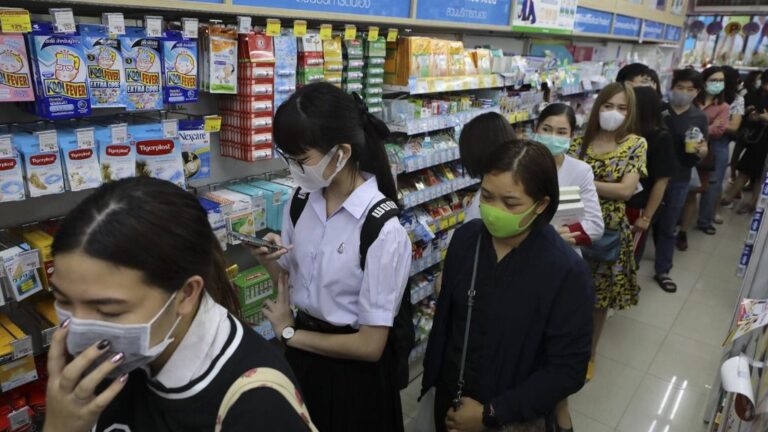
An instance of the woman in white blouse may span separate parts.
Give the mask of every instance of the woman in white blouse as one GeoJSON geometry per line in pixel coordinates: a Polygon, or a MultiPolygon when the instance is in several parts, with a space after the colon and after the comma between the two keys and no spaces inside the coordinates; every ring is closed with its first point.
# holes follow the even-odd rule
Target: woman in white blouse
{"type": "Polygon", "coordinates": [[[300,187],[284,211],[282,236],[270,233],[265,239],[277,246],[277,251],[260,248],[257,256],[275,280],[290,274],[290,294],[281,289],[276,302],[266,302],[265,313],[277,336],[287,345],[286,356],[301,386],[309,412],[319,430],[339,432],[398,432],[404,429],[396,372],[397,358],[390,334],[400,309],[410,270],[411,246],[407,233],[396,216],[386,220],[363,256],[360,241],[367,239],[364,223],[387,212],[375,213],[385,202],[387,210],[396,209],[397,194],[383,142],[389,132],[385,124],[368,112],[363,100],[327,83],[317,83],[300,88],[277,110],[274,123],[274,137],[277,150],[287,161],[293,177],[300,187]],[[295,318],[288,307],[291,303],[299,310],[295,318]],[[305,204],[299,208],[297,199],[305,204]]]}

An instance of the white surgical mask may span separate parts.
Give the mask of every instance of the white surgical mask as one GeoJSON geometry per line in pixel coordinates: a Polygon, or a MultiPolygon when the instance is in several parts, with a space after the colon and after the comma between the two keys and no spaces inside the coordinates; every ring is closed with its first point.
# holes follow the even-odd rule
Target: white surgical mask
{"type": "Polygon", "coordinates": [[[600,127],[604,130],[610,132],[617,130],[624,122],[626,117],[622,114],[615,110],[608,111],[600,111],[599,116],[600,127]]]}
{"type": "MultiPolygon", "coordinates": [[[[60,322],[70,319],[70,323],[68,327],[67,344],[68,352],[75,357],[103,339],[110,342],[109,352],[101,360],[107,360],[117,353],[124,353],[124,359],[109,376],[114,378],[147,365],[158,357],[174,340],[171,336],[181,319],[181,315],[177,318],[173,326],[160,343],[150,348],[151,327],[169,306],[176,295],[175,292],[149,323],[127,325],[95,320],[80,319],[72,316],[68,311],[61,309],[56,302],[55,309],[60,322]]],[[[102,361],[95,361],[88,371],[95,369],[102,361]]]]}
{"type": "Polygon", "coordinates": [[[294,161],[288,160],[289,169],[296,183],[301,187],[302,191],[310,193],[318,191],[330,185],[334,178],[343,168],[348,160],[343,158],[343,152],[338,146],[334,146],[323,158],[318,164],[311,166],[306,165],[300,166],[294,161]],[[335,170],[327,180],[323,175],[327,167],[336,153],[339,156],[335,170]]]}

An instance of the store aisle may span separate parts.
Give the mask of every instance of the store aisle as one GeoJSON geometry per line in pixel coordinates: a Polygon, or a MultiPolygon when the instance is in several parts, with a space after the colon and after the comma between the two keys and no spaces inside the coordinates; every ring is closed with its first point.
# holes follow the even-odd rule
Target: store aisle
{"type": "MultiPolygon", "coordinates": [[[[653,253],[651,245],[639,272],[642,289],[639,305],[629,311],[616,313],[608,321],[599,346],[595,378],[570,400],[575,432],[704,432],[707,426],[702,421],[710,387],[719,368],[721,345],[730,324],[741,280],[734,276],[751,215],[738,216],[730,210],[725,210],[723,215],[726,221],[716,236],[708,236],[698,231],[689,233],[690,250],[676,253],[673,276],[678,285],[678,291],[675,295],[663,292],[652,279],[653,253]]],[[[405,417],[415,416],[420,381],[418,378],[402,395],[405,417]]],[[[412,431],[414,426],[406,419],[406,431],[412,431]]]]}

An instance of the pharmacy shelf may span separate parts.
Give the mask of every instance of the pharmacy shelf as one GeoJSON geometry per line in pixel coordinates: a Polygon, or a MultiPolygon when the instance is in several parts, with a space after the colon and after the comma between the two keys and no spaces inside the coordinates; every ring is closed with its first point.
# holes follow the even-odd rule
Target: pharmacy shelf
{"type": "MultiPolygon", "coordinates": [[[[465,210],[460,210],[460,211],[435,219],[426,226],[434,233],[447,230],[457,226],[465,221],[466,215],[465,210]]],[[[412,242],[414,241],[415,233],[413,228],[407,231],[412,242]]]]}
{"type": "Polygon", "coordinates": [[[427,298],[435,292],[435,281],[415,288],[410,289],[411,297],[411,303],[416,304],[427,298]]]}
{"type": "Polygon", "coordinates": [[[398,174],[410,173],[438,165],[455,161],[460,159],[460,154],[458,146],[455,146],[450,148],[432,151],[428,155],[410,156],[405,157],[402,162],[403,168],[398,174]]]}
{"type": "Polygon", "coordinates": [[[390,131],[394,133],[404,133],[409,135],[413,135],[435,131],[463,125],[467,123],[479,115],[491,112],[499,112],[499,106],[484,108],[474,109],[453,114],[433,116],[392,123],[388,124],[390,131]]]}
{"type": "Polygon", "coordinates": [[[481,75],[472,75],[449,77],[410,78],[407,86],[397,85],[383,85],[384,92],[393,92],[408,93],[412,95],[448,92],[497,88],[505,86],[505,81],[503,77],[497,74],[485,74],[481,75]]]}
{"type": "Polygon", "coordinates": [[[419,259],[412,261],[411,269],[410,274],[410,278],[425,270],[441,262],[445,259],[447,252],[447,248],[434,251],[426,255],[419,259]]]}
{"type": "Polygon", "coordinates": [[[531,109],[512,112],[504,114],[508,120],[512,124],[523,123],[529,121],[533,121],[538,118],[532,114],[532,107],[531,109]]]}
{"type": "Polygon", "coordinates": [[[449,194],[479,183],[481,180],[465,176],[450,181],[444,182],[438,185],[432,186],[419,191],[408,193],[403,196],[403,202],[406,209],[414,207],[441,196],[449,194]]]}
{"type": "Polygon", "coordinates": [[[417,361],[421,359],[425,355],[427,347],[428,339],[429,338],[425,338],[421,341],[417,342],[417,345],[414,347],[409,356],[409,364],[412,364],[417,361]]]}

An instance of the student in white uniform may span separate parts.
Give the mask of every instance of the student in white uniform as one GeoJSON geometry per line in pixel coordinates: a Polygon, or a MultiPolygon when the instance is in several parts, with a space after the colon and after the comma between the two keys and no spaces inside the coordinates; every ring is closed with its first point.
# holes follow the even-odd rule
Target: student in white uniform
{"type": "MultiPolygon", "coordinates": [[[[560,103],[555,103],[547,106],[539,116],[535,134],[531,138],[545,145],[554,155],[558,170],[559,187],[576,186],[580,187],[580,197],[584,206],[584,216],[578,223],[557,228],[565,241],[575,247],[592,245],[592,241],[599,240],[603,236],[604,223],[591,167],[585,163],[566,154],[569,148],[576,126],[576,119],[574,111],[570,106],[560,103]]],[[[477,193],[467,211],[467,218],[479,218],[479,195],[477,193]]],[[[480,144],[473,136],[464,137],[464,133],[471,133],[476,130],[472,124],[474,120],[465,127],[461,140],[473,141],[480,144]]],[[[499,128],[496,135],[506,136],[505,128],[499,128]]],[[[485,128],[486,134],[491,132],[485,128]]],[[[480,175],[485,173],[476,173],[480,175]]]]}
{"type": "Polygon", "coordinates": [[[48,359],[47,411],[44,428],[45,432],[241,432],[253,430],[277,432],[310,432],[309,418],[288,365],[276,349],[238,320],[238,301],[228,277],[221,247],[197,198],[167,181],[138,177],[103,185],[68,214],[55,237],[53,248],[57,269],[51,281],[61,325],[53,337],[48,359]],[[223,404],[226,395],[231,395],[233,404],[223,404]],[[262,383],[272,387],[255,388],[262,383]]]}
{"type": "Polygon", "coordinates": [[[283,293],[278,301],[268,303],[265,312],[276,333],[287,345],[286,356],[302,387],[312,419],[321,431],[346,432],[372,431],[395,432],[404,430],[396,371],[397,349],[392,339],[410,270],[411,246],[407,233],[395,216],[387,220],[372,241],[365,241],[364,223],[384,213],[374,209],[392,210],[397,198],[394,182],[383,142],[388,133],[386,125],[368,112],[362,100],[328,83],[318,83],[301,88],[277,110],[274,123],[274,136],[277,149],[285,158],[300,189],[285,210],[282,235],[269,235],[264,239],[286,248],[271,254],[265,247],[257,251],[258,257],[274,278],[285,271],[290,274],[291,297],[283,293]],[[296,317],[290,312],[289,302],[299,310],[296,317]],[[362,250],[361,241],[371,244],[366,251],[362,250]]]}

